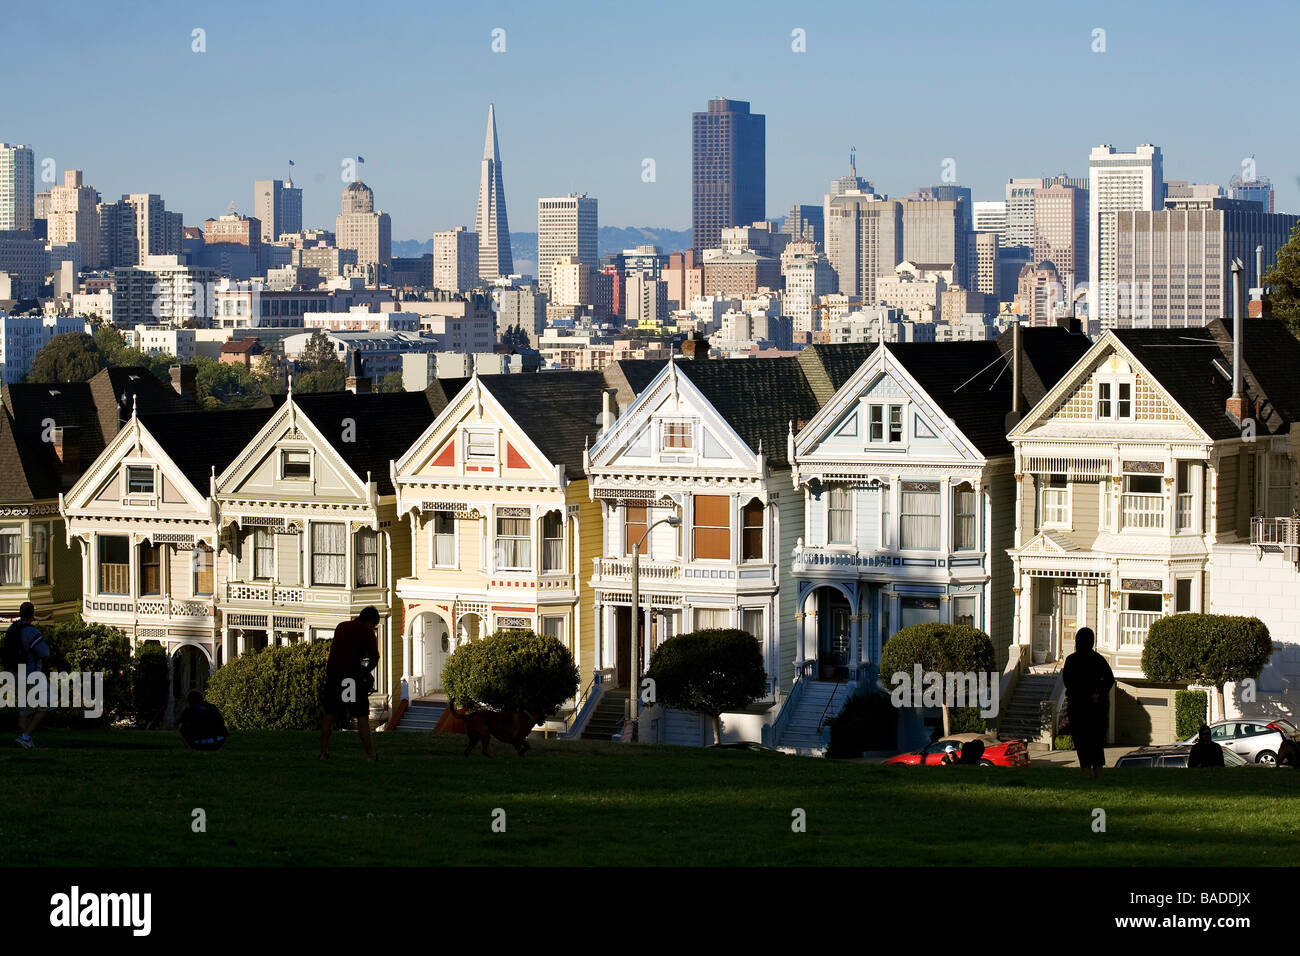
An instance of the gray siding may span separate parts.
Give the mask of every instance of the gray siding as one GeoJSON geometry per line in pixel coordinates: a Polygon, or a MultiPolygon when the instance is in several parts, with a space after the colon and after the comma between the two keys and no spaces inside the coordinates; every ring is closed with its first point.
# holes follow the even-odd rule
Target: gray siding
{"type": "Polygon", "coordinates": [[[1015,530],[1016,483],[1011,475],[1002,475],[991,478],[986,487],[991,498],[991,517],[988,539],[990,580],[987,593],[990,615],[990,634],[996,650],[999,670],[1005,666],[1011,645],[1016,638],[1012,633],[1014,622],[1014,603],[1012,589],[1015,584],[1011,560],[1006,551],[1014,546],[1015,530]]]}
{"type": "Polygon", "coordinates": [[[802,536],[804,524],[804,490],[791,487],[789,471],[773,472],[772,486],[780,489],[777,505],[780,524],[780,552],[776,557],[779,570],[778,585],[779,619],[777,623],[779,672],[776,676],[783,691],[788,692],[793,685],[795,676],[796,637],[797,583],[791,571],[792,553],[798,539],[802,536]]]}

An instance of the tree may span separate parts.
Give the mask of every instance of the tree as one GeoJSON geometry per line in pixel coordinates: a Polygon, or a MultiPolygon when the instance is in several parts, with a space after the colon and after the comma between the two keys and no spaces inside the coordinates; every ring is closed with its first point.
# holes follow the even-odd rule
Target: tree
{"type": "Polygon", "coordinates": [[[223,363],[207,357],[199,356],[194,359],[196,374],[196,389],[200,404],[206,409],[218,409],[223,407],[238,408],[249,407],[264,397],[265,393],[261,385],[256,379],[251,370],[239,363],[223,363]]]}
{"type": "Polygon", "coordinates": [[[327,365],[322,371],[309,371],[295,377],[293,383],[294,392],[301,394],[342,391],[346,384],[346,372],[342,362],[334,358],[333,365],[327,365]]]}
{"type": "Polygon", "coordinates": [[[72,332],[54,336],[35,356],[27,378],[29,382],[44,383],[61,383],[80,382],[88,380],[104,367],[106,363],[93,338],[84,332],[72,332]]]}
{"type": "Polygon", "coordinates": [[[1293,227],[1289,241],[1278,250],[1276,265],[1264,275],[1264,285],[1272,287],[1268,297],[1271,311],[1274,316],[1286,322],[1295,336],[1300,337],[1300,222],[1293,227]]]}
{"type": "Polygon", "coordinates": [[[403,380],[401,372],[394,371],[387,374],[379,381],[376,387],[376,392],[387,393],[400,392],[404,391],[403,380]]]}
{"type": "Polygon", "coordinates": [[[341,363],[337,357],[330,340],[323,330],[317,329],[312,334],[308,340],[297,362],[298,366],[310,372],[319,372],[325,370],[333,362],[341,363]]]}
{"type": "Polygon", "coordinates": [[[1177,683],[1214,687],[1220,720],[1225,715],[1224,684],[1250,678],[1257,678],[1269,661],[1273,648],[1268,628],[1259,618],[1224,615],[1185,613],[1157,619],[1149,629],[1142,656],[1142,669],[1149,680],[1166,683],[1177,683]]]}
{"type": "Polygon", "coordinates": [[[529,348],[531,344],[530,338],[525,330],[524,331],[521,324],[507,326],[502,335],[502,344],[508,346],[516,348],[529,348]]]}
{"type": "Polygon", "coordinates": [[[540,722],[578,691],[579,674],[570,651],[561,641],[551,635],[538,635],[530,629],[507,628],[498,630],[488,637],[461,646],[448,659],[443,670],[443,687],[453,706],[478,705],[505,711],[526,711],[540,722]]]}
{"type": "Polygon", "coordinates": [[[646,675],[653,683],[656,700],[666,706],[705,714],[711,718],[716,742],[722,742],[721,713],[741,709],[766,692],[766,675],[760,643],[755,637],[742,630],[717,628],[684,633],[668,639],[654,651],[646,675]]]}
{"type": "MultiPolygon", "coordinates": [[[[880,676],[902,673],[910,678],[918,664],[923,673],[954,674],[976,674],[996,671],[996,654],[991,638],[981,630],[967,625],[929,622],[902,628],[887,640],[881,655],[880,676]]],[[[942,707],[944,735],[952,732],[952,708],[946,700],[942,707]]]]}

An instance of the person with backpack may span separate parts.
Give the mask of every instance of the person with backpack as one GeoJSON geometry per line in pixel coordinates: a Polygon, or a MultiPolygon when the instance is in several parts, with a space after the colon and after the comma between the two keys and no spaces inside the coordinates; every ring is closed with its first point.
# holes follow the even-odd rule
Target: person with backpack
{"type": "MultiPolygon", "coordinates": [[[[35,611],[32,602],[23,602],[20,606],[17,620],[12,623],[6,632],[0,650],[4,670],[17,674],[20,666],[25,666],[27,676],[43,672],[50,653],[49,645],[34,623],[35,611]]],[[[18,726],[19,735],[14,742],[26,749],[35,749],[31,734],[45,718],[45,709],[26,706],[27,687],[25,682],[21,682],[19,688],[20,697],[18,726]]]]}
{"type": "Polygon", "coordinates": [[[222,715],[218,708],[206,701],[198,690],[190,692],[187,698],[188,705],[181,715],[176,728],[189,748],[211,752],[220,749],[229,735],[222,715]]]}

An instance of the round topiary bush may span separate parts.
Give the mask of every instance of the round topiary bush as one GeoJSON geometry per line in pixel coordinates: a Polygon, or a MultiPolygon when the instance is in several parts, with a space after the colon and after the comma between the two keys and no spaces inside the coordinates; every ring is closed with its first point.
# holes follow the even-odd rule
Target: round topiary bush
{"type": "Polygon", "coordinates": [[[222,712],[229,730],[269,729],[282,730],[314,729],[319,723],[321,714],[320,700],[325,681],[326,666],[332,642],[326,640],[264,649],[243,654],[216,670],[209,682],[205,698],[222,712]]]}
{"type": "Polygon", "coordinates": [[[526,711],[539,720],[551,714],[578,690],[579,674],[570,650],[554,636],[536,634],[531,629],[500,629],[489,636],[461,646],[448,658],[443,671],[443,688],[454,707],[481,706],[503,711],[526,711]]]}

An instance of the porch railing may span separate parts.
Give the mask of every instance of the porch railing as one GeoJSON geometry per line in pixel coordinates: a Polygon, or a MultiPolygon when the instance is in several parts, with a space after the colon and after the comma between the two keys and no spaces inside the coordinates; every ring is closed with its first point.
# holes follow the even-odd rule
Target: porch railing
{"type": "Polygon", "coordinates": [[[1121,495],[1121,529],[1154,530],[1164,528],[1165,500],[1163,495],[1137,493],[1121,495]]]}
{"type": "Polygon", "coordinates": [[[1152,623],[1163,616],[1161,612],[1149,611],[1121,611],[1119,615],[1118,635],[1119,639],[1119,650],[1140,648],[1144,645],[1147,634],[1152,623]]]}
{"type": "Polygon", "coordinates": [[[1268,518],[1261,516],[1251,518],[1251,544],[1272,549],[1300,547],[1300,518],[1284,517],[1268,518]]]}

